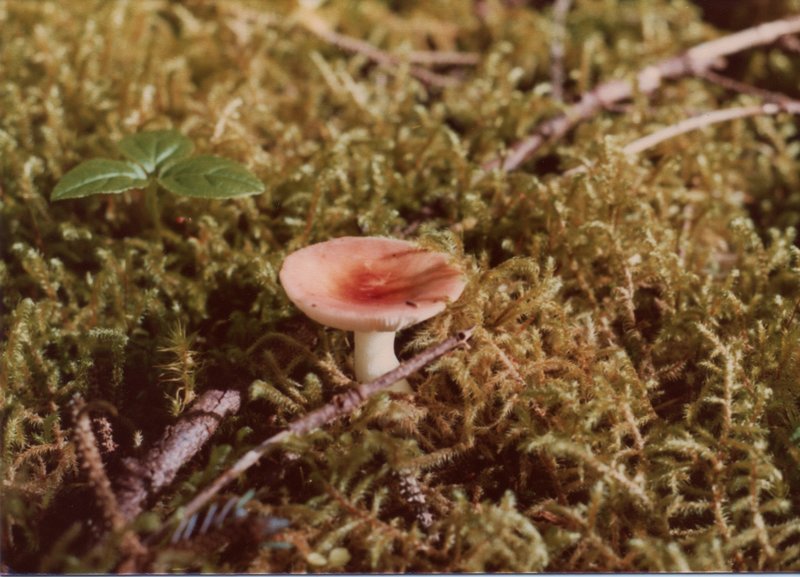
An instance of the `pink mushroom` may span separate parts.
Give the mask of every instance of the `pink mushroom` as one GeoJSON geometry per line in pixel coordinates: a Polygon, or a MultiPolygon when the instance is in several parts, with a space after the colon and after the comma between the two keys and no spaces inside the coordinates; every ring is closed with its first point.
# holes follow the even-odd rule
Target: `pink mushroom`
{"type": "MultiPolygon", "coordinates": [[[[355,374],[358,381],[368,382],[397,367],[399,363],[394,351],[394,338],[397,331],[425,320],[443,311],[447,303],[459,298],[466,284],[463,272],[451,263],[447,254],[428,251],[406,241],[375,237],[342,237],[306,247],[287,256],[280,272],[280,280],[291,301],[310,318],[322,324],[343,330],[354,331],[355,374]]],[[[388,389],[398,392],[413,392],[407,382],[403,379],[388,389]]]]}

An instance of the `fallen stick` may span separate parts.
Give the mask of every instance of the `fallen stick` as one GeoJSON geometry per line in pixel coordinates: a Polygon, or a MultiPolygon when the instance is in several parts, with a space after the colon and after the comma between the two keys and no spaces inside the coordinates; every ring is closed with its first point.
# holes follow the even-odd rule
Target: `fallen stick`
{"type": "MultiPolygon", "coordinates": [[[[343,50],[361,55],[385,68],[394,69],[405,63],[403,58],[384,51],[363,40],[335,32],[323,19],[310,10],[305,10],[297,20],[304,28],[321,39],[343,50]]],[[[474,54],[466,53],[462,54],[450,52],[437,58],[430,53],[416,52],[410,54],[409,63],[409,74],[430,85],[438,87],[447,87],[459,84],[459,79],[433,72],[417,65],[413,65],[413,61],[420,62],[427,58],[427,64],[454,64],[471,65],[476,63],[477,59],[474,54]]]]}
{"type": "Polygon", "coordinates": [[[553,19],[554,33],[550,48],[551,65],[550,68],[551,73],[552,95],[556,101],[563,102],[565,74],[564,66],[566,27],[566,19],[573,0],[555,0],[553,8],[553,19]]]}
{"type": "Polygon", "coordinates": [[[410,63],[415,64],[435,66],[470,66],[477,65],[480,61],[480,57],[477,53],[471,52],[449,51],[411,51],[398,57],[401,61],[406,60],[410,63]]]}
{"type": "Polygon", "coordinates": [[[733,92],[755,96],[761,99],[765,102],[774,102],[779,104],[797,102],[787,95],[782,93],[760,88],[750,84],[736,80],[709,70],[699,76],[699,77],[725,89],[733,92]]]}
{"type": "Polygon", "coordinates": [[[635,155],[674,137],[715,124],[732,120],[762,115],[775,115],[782,112],[788,112],[794,114],[800,114],[800,102],[785,102],[780,104],[771,102],[766,104],[716,110],[686,119],[631,142],[623,148],[623,152],[628,155],[635,155]]]}
{"type": "MultiPolygon", "coordinates": [[[[438,67],[475,66],[482,60],[480,54],[473,52],[451,51],[412,51],[397,54],[385,51],[364,40],[336,32],[313,8],[301,5],[289,18],[322,40],[345,51],[362,55],[369,60],[392,71],[403,64],[409,64],[409,74],[432,86],[441,87],[453,86],[459,84],[459,79],[427,70],[424,66],[438,67]]],[[[218,10],[235,18],[228,26],[235,32],[239,25],[237,21],[243,21],[257,27],[273,26],[286,20],[275,14],[266,14],[262,11],[245,8],[234,3],[220,3],[218,10]]]]}
{"type": "MultiPolygon", "coordinates": [[[[762,115],[775,115],[781,113],[800,114],[800,101],[791,100],[787,97],[780,100],[768,102],[758,105],[731,108],[712,111],[682,120],[677,123],[630,142],[621,149],[626,156],[634,156],[663,142],[677,136],[715,124],[733,120],[762,115]]],[[[578,166],[565,172],[562,176],[567,177],[585,173],[594,163],[578,166]]]]}
{"type": "Polygon", "coordinates": [[[197,453],[214,433],[225,416],[239,410],[241,396],[239,392],[234,390],[209,390],[199,397],[190,407],[177,423],[167,428],[157,443],[140,459],[128,459],[123,462],[127,472],[116,481],[116,496],[120,513],[126,521],[130,521],[142,511],[146,500],[166,487],[172,482],[179,469],[197,453]]]}
{"type": "Polygon", "coordinates": [[[637,73],[634,81],[624,80],[615,80],[603,83],[591,91],[584,94],[578,102],[568,108],[564,113],[543,122],[527,137],[511,147],[509,155],[502,159],[494,159],[482,165],[485,170],[500,169],[507,172],[517,168],[545,144],[561,138],[580,122],[590,119],[606,106],[631,98],[636,91],[649,95],[659,88],[664,80],[670,80],[689,75],[700,75],[711,68],[723,57],[751,48],[772,43],[789,34],[800,33],[800,16],[793,17],[762,24],[721,38],[700,44],[679,55],[646,67],[637,73]]]}
{"type": "Polygon", "coordinates": [[[377,379],[366,384],[362,384],[334,397],[331,402],[294,421],[284,430],[268,438],[245,454],[210,485],[179,511],[180,518],[187,518],[201,510],[219,491],[252,466],[270,449],[294,435],[306,434],[354,411],[368,398],[386,389],[396,382],[407,377],[453,349],[465,344],[473,334],[474,328],[460,332],[435,346],[429,348],[377,379]]]}

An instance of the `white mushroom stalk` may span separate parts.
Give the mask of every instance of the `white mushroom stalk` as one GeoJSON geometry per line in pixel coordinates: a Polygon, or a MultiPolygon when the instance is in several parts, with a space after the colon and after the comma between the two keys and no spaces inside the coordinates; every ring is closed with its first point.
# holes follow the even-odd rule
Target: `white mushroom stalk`
{"type": "MultiPolygon", "coordinates": [[[[355,331],[354,336],[354,366],[356,379],[360,382],[365,383],[376,379],[397,367],[400,363],[395,354],[394,348],[395,332],[363,332],[355,331]]],[[[406,379],[402,379],[387,389],[399,393],[412,393],[413,391],[406,379]]]]}
{"type": "MultiPolygon", "coordinates": [[[[361,382],[370,382],[400,365],[394,350],[395,332],[430,318],[443,311],[448,303],[459,298],[466,284],[462,271],[450,263],[449,255],[425,250],[407,241],[374,237],[344,237],[306,247],[287,256],[280,272],[281,282],[288,296],[307,316],[324,325],[355,333],[354,364],[356,379],[361,382]]],[[[407,381],[402,380],[388,390],[406,393],[413,392],[407,381]]]]}

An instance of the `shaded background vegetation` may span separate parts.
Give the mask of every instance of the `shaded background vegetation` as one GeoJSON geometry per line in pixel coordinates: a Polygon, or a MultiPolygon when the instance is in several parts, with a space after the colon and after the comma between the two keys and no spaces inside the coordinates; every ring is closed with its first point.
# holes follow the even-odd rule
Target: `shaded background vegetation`
{"type": "MultiPolygon", "coordinates": [[[[102,540],[99,516],[70,437],[69,401],[75,394],[116,407],[103,418],[112,432],[103,456],[112,479],[123,457],[141,454],[200,392],[216,386],[242,390],[244,406],[134,526],[144,538],[249,447],[351,385],[350,336],[318,326],[291,307],[276,278],[285,254],[308,244],[344,235],[390,235],[451,252],[469,274],[467,291],[446,313],[400,335],[399,352],[405,357],[463,328],[478,325],[469,351],[456,351],[413,379],[414,398],[378,398],[352,418],[271,455],[229,489],[232,495],[256,489],[248,510],[283,516],[291,526],[273,538],[291,544],[283,550],[219,538],[215,543],[154,544],[149,570],[278,571],[789,570],[800,566],[800,456],[790,437],[799,425],[800,274],[795,227],[800,217],[800,145],[795,118],[785,115],[733,121],[670,140],[634,159],[621,154],[622,145],[693,114],[756,100],[694,77],[678,81],[593,118],[510,174],[480,168],[561,108],[549,85],[554,28],[550,1],[331,1],[300,9],[295,2],[39,2],[0,0],[0,286],[3,571],[111,570],[120,559],[113,541],[102,540]],[[129,132],[174,127],[194,140],[197,150],[242,161],[268,185],[263,195],[226,202],[162,196],[163,231],[149,227],[140,191],[50,204],[49,195],[60,176],[83,159],[113,154],[113,143],[129,132]],[[311,13],[338,31],[400,56],[417,50],[477,52],[477,65],[437,69],[457,84],[440,88],[415,77],[407,64],[382,66],[325,41],[304,25],[311,13]],[[408,499],[408,479],[415,480],[421,500],[408,499]]],[[[575,0],[566,20],[565,98],[570,101],[603,80],[631,77],[641,67],[720,34],[800,11],[797,0],[698,1],[646,0],[575,0]]],[[[800,57],[778,44],[731,57],[726,75],[798,98],[800,57]]]]}

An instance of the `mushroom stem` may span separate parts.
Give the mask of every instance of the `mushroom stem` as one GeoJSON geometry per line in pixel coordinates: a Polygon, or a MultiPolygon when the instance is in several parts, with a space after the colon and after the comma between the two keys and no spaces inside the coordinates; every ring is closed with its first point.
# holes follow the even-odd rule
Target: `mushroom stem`
{"type": "MultiPolygon", "coordinates": [[[[394,351],[395,332],[361,332],[355,331],[354,337],[355,373],[357,380],[362,383],[366,383],[378,378],[399,366],[399,362],[394,351]]],[[[392,385],[386,390],[402,393],[414,393],[407,381],[403,379],[392,385]]]]}

